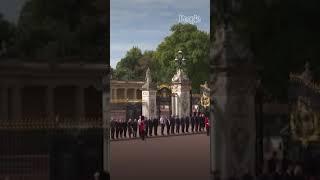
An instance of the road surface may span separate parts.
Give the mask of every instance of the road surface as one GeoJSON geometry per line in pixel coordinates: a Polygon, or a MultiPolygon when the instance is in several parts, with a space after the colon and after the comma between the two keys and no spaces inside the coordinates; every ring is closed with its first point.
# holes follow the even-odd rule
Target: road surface
{"type": "Polygon", "coordinates": [[[146,142],[139,139],[126,141],[115,141],[111,142],[111,180],[175,180],[179,179],[186,180],[209,180],[210,158],[210,146],[209,137],[204,134],[197,134],[199,135],[178,136],[146,139],[146,142]]]}

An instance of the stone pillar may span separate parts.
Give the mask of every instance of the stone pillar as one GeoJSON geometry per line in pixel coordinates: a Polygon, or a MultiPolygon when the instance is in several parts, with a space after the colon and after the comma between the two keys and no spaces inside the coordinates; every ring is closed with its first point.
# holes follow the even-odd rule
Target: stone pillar
{"type": "Polygon", "coordinates": [[[172,105],[171,106],[172,110],[170,111],[172,111],[171,114],[173,117],[176,113],[176,110],[175,105],[176,107],[175,99],[174,95],[172,95],[171,100],[172,102],[171,103],[172,105]]]}
{"type": "Polygon", "coordinates": [[[1,89],[1,116],[0,116],[2,120],[8,120],[8,88],[4,86],[1,89]]]}
{"type": "Polygon", "coordinates": [[[111,75],[107,75],[103,77],[102,82],[103,87],[102,92],[103,118],[102,118],[104,138],[103,143],[103,170],[110,173],[110,85],[109,76],[111,75]]]}
{"type": "Polygon", "coordinates": [[[144,85],[142,87],[142,115],[146,117],[147,118],[155,117],[157,116],[157,112],[156,95],[156,86],[153,82],[152,83],[150,70],[149,67],[146,73],[146,81],[144,85]]]}
{"type": "Polygon", "coordinates": [[[183,70],[179,69],[178,70],[177,72],[172,79],[172,90],[176,95],[176,101],[175,99],[176,105],[176,111],[175,116],[176,114],[179,118],[189,116],[190,114],[190,106],[191,108],[190,99],[190,95],[191,83],[187,76],[186,75],[183,70]]]}
{"type": "Polygon", "coordinates": [[[179,105],[178,107],[179,102],[179,98],[176,94],[175,99],[175,116],[179,116],[179,105]]]}
{"type": "Polygon", "coordinates": [[[134,100],[137,100],[137,89],[133,89],[134,91],[134,95],[133,96],[134,100]]]}
{"type": "Polygon", "coordinates": [[[54,118],[55,113],[54,104],[54,87],[52,86],[48,86],[46,89],[46,113],[48,120],[53,120],[54,118]]]}
{"type": "Polygon", "coordinates": [[[111,91],[110,98],[111,98],[111,102],[115,100],[117,98],[115,96],[116,90],[114,87],[111,91]]]}
{"type": "Polygon", "coordinates": [[[114,88],[114,100],[115,100],[119,99],[117,97],[117,88],[114,88]]]}
{"type": "Polygon", "coordinates": [[[157,113],[156,96],[156,91],[154,90],[143,90],[142,93],[142,115],[146,118],[156,117],[157,113]]]}
{"type": "Polygon", "coordinates": [[[128,93],[127,95],[128,89],[126,88],[124,88],[124,99],[126,100],[128,97],[128,93]]]}
{"type": "Polygon", "coordinates": [[[13,89],[12,87],[12,100],[11,98],[12,104],[11,102],[12,108],[11,106],[12,113],[11,111],[12,116],[11,116],[13,120],[18,121],[22,120],[21,111],[22,113],[22,108],[21,103],[22,105],[21,92],[21,87],[17,86],[16,85],[13,89]]]}
{"type": "Polygon", "coordinates": [[[215,74],[211,75],[210,81],[211,99],[210,123],[212,124],[212,129],[210,138],[211,170],[211,174],[215,171],[219,171],[220,175],[219,179],[224,180],[235,177],[239,177],[248,171],[251,175],[255,175],[255,149],[256,137],[255,114],[255,103],[254,99],[255,93],[255,69],[252,64],[252,55],[250,49],[240,39],[236,32],[234,32],[231,24],[226,25],[217,26],[215,34],[216,40],[210,53],[211,63],[210,68],[215,74]],[[237,50],[241,47],[241,51],[237,50]]]}
{"type": "Polygon", "coordinates": [[[76,120],[81,120],[79,119],[85,118],[85,112],[84,91],[84,87],[80,86],[79,85],[76,89],[76,120]]]}

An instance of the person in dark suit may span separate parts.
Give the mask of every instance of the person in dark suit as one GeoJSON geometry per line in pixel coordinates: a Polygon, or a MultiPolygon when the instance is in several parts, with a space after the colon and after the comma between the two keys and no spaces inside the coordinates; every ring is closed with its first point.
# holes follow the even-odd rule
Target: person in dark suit
{"type": "Polygon", "coordinates": [[[272,174],[276,171],[276,167],[278,160],[277,156],[277,152],[275,150],[272,154],[272,156],[268,161],[268,169],[271,174],[272,174]]]}
{"type": "MultiPolygon", "coordinates": [[[[166,127],[167,131],[167,135],[171,134],[170,133],[170,121],[168,117],[166,117],[165,120],[166,127]]],[[[170,117],[171,119],[171,116],[170,117]]]]}
{"type": "Polygon", "coordinates": [[[152,137],[153,126],[153,122],[152,117],[149,119],[148,119],[149,133],[148,131],[150,137],[151,135],[152,137]]]}
{"type": "Polygon", "coordinates": [[[129,138],[131,138],[133,133],[133,125],[132,127],[133,123],[133,122],[131,118],[130,118],[127,123],[128,131],[129,138]]]}
{"type": "Polygon", "coordinates": [[[148,120],[145,116],[144,124],[145,130],[145,135],[147,138],[149,131],[149,118],[148,120]]]}
{"type": "Polygon", "coordinates": [[[191,129],[192,133],[194,133],[195,125],[195,118],[194,114],[192,114],[191,121],[191,129]]]}
{"type": "Polygon", "coordinates": [[[176,133],[180,134],[178,133],[180,133],[180,128],[181,122],[179,117],[177,115],[176,118],[176,133]]]}
{"type": "Polygon", "coordinates": [[[123,138],[123,134],[124,130],[123,132],[124,128],[123,126],[123,122],[122,118],[119,122],[119,129],[120,133],[119,131],[120,135],[120,138],[123,138]]]}
{"type": "Polygon", "coordinates": [[[181,129],[182,133],[185,133],[185,117],[182,117],[181,120],[181,129]]]}
{"type": "Polygon", "coordinates": [[[170,119],[170,124],[171,134],[175,134],[175,118],[173,115],[170,119]]]}
{"type": "Polygon", "coordinates": [[[293,172],[294,168],[293,164],[288,164],[286,171],[283,175],[283,180],[293,180],[293,174],[294,176],[293,172]]]}
{"type": "Polygon", "coordinates": [[[200,121],[199,117],[196,113],[195,120],[195,131],[198,132],[199,131],[200,121]]]}
{"type": "Polygon", "coordinates": [[[133,137],[137,137],[137,132],[138,124],[137,119],[134,119],[133,124],[132,122],[133,133],[133,137]]]}
{"type": "Polygon", "coordinates": [[[201,115],[199,112],[197,115],[198,121],[198,125],[199,123],[198,128],[198,132],[201,132],[202,123],[201,120],[201,115]]]}
{"type": "Polygon", "coordinates": [[[205,117],[203,113],[200,115],[201,123],[201,131],[204,131],[205,127],[205,117]]]}
{"type": "Polygon", "coordinates": [[[190,117],[188,115],[185,119],[186,129],[186,133],[189,133],[190,117]]]}
{"type": "Polygon", "coordinates": [[[116,136],[117,140],[119,138],[120,128],[120,120],[116,120],[115,123],[116,136]]]}
{"type": "Polygon", "coordinates": [[[108,172],[102,171],[99,173],[99,180],[110,180],[110,174],[108,172]]]}
{"type": "Polygon", "coordinates": [[[160,119],[156,118],[154,120],[154,133],[156,137],[158,134],[158,132],[159,120],[160,119]]]}
{"type": "Polygon", "coordinates": [[[123,120],[122,124],[123,128],[124,137],[126,138],[127,136],[128,125],[126,120],[123,120]]]}
{"type": "Polygon", "coordinates": [[[115,128],[115,122],[113,118],[110,123],[111,133],[111,138],[114,139],[115,137],[115,130],[116,126],[115,128]]]}

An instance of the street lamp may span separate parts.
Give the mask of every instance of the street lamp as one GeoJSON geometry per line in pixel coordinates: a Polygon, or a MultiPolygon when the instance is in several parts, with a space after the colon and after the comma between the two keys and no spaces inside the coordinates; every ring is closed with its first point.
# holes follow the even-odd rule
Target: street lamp
{"type": "Polygon", "coordinates": [[[175,59],[176,64],[177,62],[178,68],[179,69],[183,68],[182,67],[182,65],[184,65],[186,60],[183,55],[183,54],[181,50],[180,51],[179,49],[178,54],[175,59]]]}

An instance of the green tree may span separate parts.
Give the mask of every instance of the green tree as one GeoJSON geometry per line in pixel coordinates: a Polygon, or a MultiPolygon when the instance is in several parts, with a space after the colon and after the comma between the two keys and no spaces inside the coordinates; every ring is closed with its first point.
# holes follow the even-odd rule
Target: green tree
{"type": "Polygon", "coordinates": [[[155,75],[155,79],[160,82],[170,83],[172,77],[176,71],[176,65],[174,60],[179,50],[183,51],[184,56],[187,60],[186,63],[185,70],[189,77],[192,82],[192,86],[193,90],[198,91],[200,84],[209,79],[209,34],[203,31],[198,30],[195,25],[187,24],[183,24],[179,23],[172,26],[170,30],[171,30],[172,34],[165,38],[160,44],[157,48],[155,55],[155,64],[157,68],[153,69],[155,75]]]}
{"type": "Polygon", "coordinates": [[[18,23],[18,28],[17,45],[22,56],[35,58],[39,57],[81,57],[81,59],[89,58],[92,60],[107,60],[100,57],[105,57],[106,51],[106,44],[107,28],[106,23],[101,20],[105,17],[106,11],[100,7],[101,0],[88,1],[82,0],[57,0],[53,1],[47,0],[31,0],[26,3],[22,9],[18,23]]]}
{"type": "Polygon", "coordinates": [[[121,59],[118,63],[116,67],[115,74],[115,78],[121,80],[143,80],[144,78],[146,69],[149,67],[151,68],[152,64],[153,56],[154,52],[152,51],[145,51],[143,54],[142,51],[137,47],[133,47],[126,53],[125,57],[121,59]]]}
{"type": "Polygon", "coordinates": [[[15,36],[16,34],[16,27],[11,23],[4,19],[2,14],[0,12],[0,51],[1,51],[3,47],[2,46],[3,42],[5,44],[6,52],[5,56],[10,55],[11,55],[12,51],[13,51],[11,47],[13,45],[15,36]]]}

